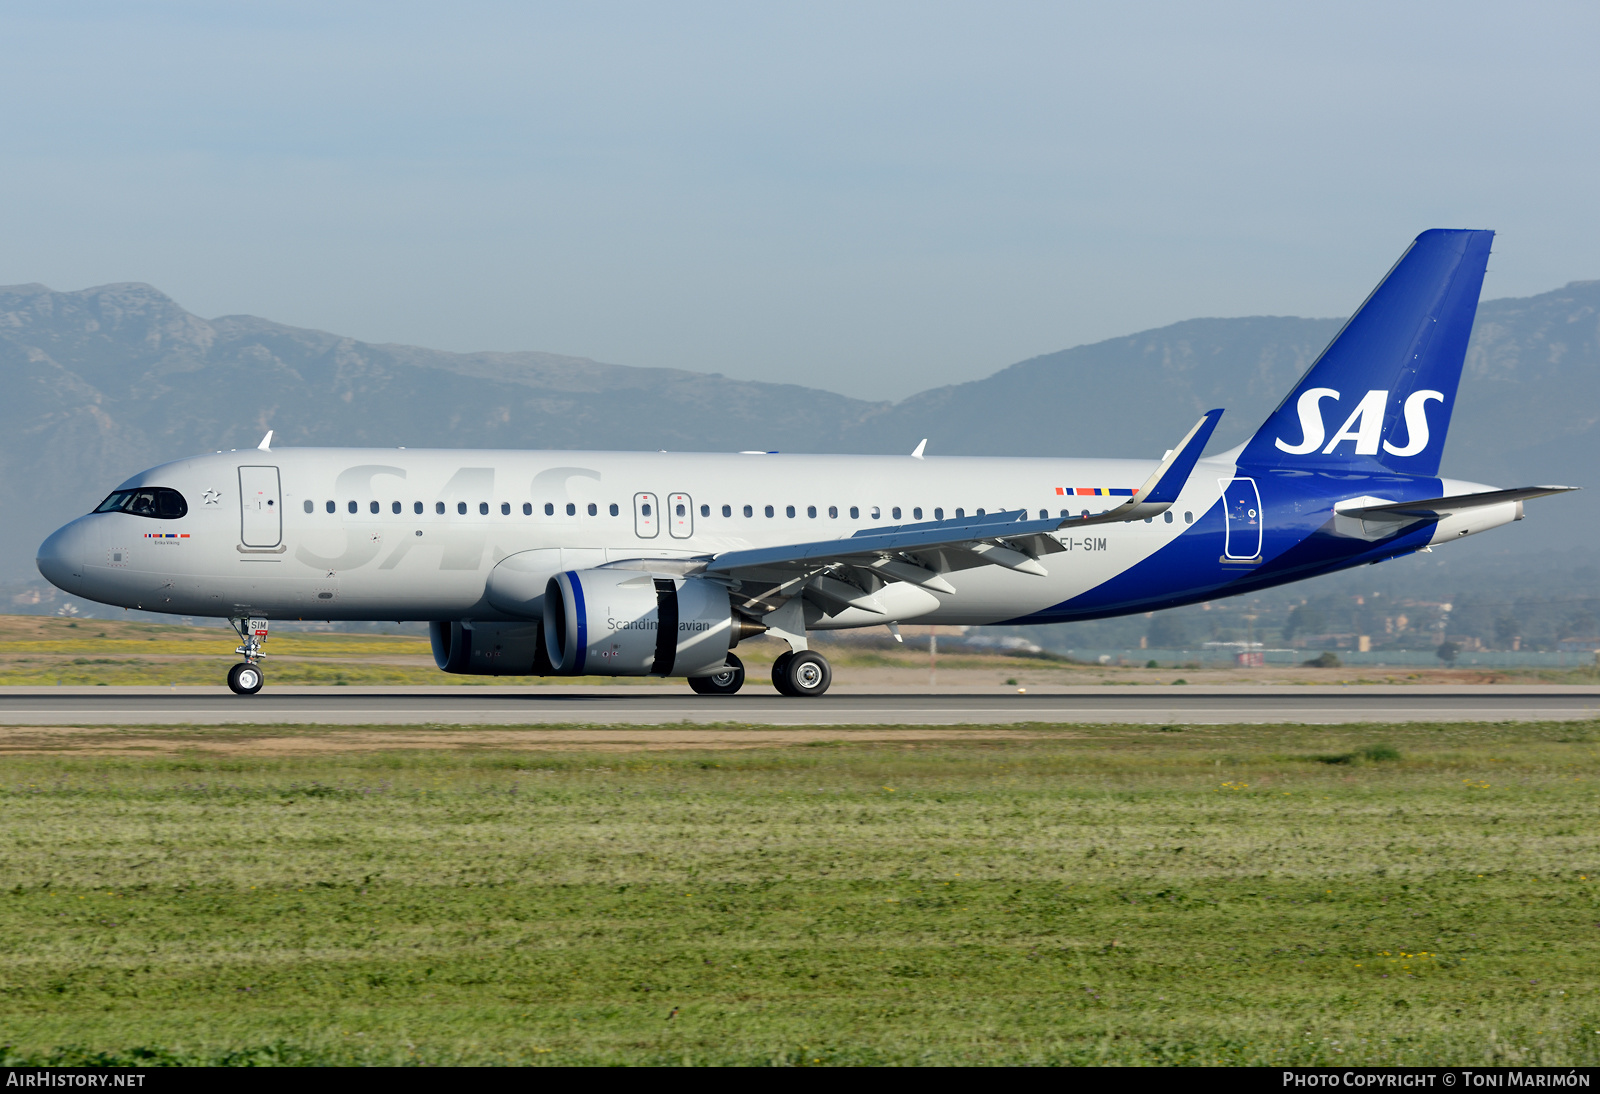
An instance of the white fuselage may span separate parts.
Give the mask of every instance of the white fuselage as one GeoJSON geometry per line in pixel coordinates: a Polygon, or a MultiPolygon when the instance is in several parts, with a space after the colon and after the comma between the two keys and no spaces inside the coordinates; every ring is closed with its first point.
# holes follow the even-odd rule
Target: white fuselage
{"type": "MultiPolygon", "coordinates": [[[[77,560],[49,576],[64,588],[102,602],[180,614],[285,618],[426,620],[518,618],[485,596],[492,570],[506,557],[532,551],[551,572],[631,559],[682,559],[742,549],[848,537],[863,529],[1023,508],[1033,515],[1104,511],[1123,499],[1078,491],[1136,488],[1155,461],[1063,459],[458,450],[282,449],[221,452],[160,465],[129,479],[122,487],[161,486],[179,490],[189,502],[186,517],[162,521],[121,512],[91,514],[61,529],[41,551],[41,568],[53,558],[77,560]],[[250,486],[275,468],[280,496],[267,502],[250,486]]],[[[1169,517],[1060,533],[1067,551],[1047,557],[1045,577],[988,565],[947,575],[955,591],[916,611],[922,622],[981,624],[1026,616],[1094,587],[1169,543],[1217,501],[1234,465],[1230,459],[1202,461],[1169,517]]]]}

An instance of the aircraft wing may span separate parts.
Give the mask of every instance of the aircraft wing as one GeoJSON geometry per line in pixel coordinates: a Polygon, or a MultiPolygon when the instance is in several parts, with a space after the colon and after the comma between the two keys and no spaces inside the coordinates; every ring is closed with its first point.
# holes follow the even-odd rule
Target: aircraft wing
{"type": "Polygon", "coordinates": [[[814,542],[727,552],[709,561],[704,572],[742,578],[821,570],[833,566],[873,568],[892,580],[907,580],[941,591],[954,592],[937,574],[978,565],[996,564],[1043,576],[1046,572],[1036,559],[1066,549],[1050,535],[1068,521],[1062,518],[1027,520],[1025,509],[965,518],[865,529],[849,537],[814,542]]]}
{"type": "Polygon", "coordinates": [[[1560,486],[1535,486],[1417,500],[1409,502],[1389,503],[1350,508],[1335,507],[1339,516],[1354,517],[1365,521],[1384,520],[1399,522],[1441,519],[1470,509],[1568,492],[1579,488],[1560,486]]]}
{"type": "Polygon", "coordinates": [[[859,607],[875,613],[882,611],[875,593],[884,586],[899,581],[938,593],[953,594],[956,590],[942,575],[979,566],[998,565],[1020,573],[1047,576],[1043,558],[1066,549],[1052,533],[1085,525],[1138,520],[1164,512],[1176,500],[1223,412],[1214,409],[1199,421],[1127,502],[1099,514],[1030,520],[1026,509],[947,520],[870,528],[845,538],[727,552],[704,562],[703,576],[722,579],[746,597],[746,609],[772,611],[778,604],[807,591],[837,605],[859,607]]]}

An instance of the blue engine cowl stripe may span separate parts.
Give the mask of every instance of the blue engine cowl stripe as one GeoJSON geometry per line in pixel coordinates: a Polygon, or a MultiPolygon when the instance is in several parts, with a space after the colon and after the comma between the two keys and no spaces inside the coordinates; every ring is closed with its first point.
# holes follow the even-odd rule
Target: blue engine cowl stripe
{"type": "Polygon", "coordinates": [[[577,571],[569,571],[567,575],[571,588],[576,621],[574,633],[575,651],[572,673],[576,675],[582,674],[585,667],[587,651],[587,617],[585,601],[577,571]]]}

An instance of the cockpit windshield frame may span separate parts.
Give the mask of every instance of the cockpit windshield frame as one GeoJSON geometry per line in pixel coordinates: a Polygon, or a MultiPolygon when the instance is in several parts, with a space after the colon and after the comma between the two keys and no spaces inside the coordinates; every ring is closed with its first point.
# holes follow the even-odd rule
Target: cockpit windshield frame
{"type": "Polygon", "coordinates": [[[115,491],[93,510],[94,513],[122,512],[137,516],[168,520],[181,518],[187,515],[188,505],[183,495],[175,489],[160,487],[143,487],[134,489],[115,491]]]}

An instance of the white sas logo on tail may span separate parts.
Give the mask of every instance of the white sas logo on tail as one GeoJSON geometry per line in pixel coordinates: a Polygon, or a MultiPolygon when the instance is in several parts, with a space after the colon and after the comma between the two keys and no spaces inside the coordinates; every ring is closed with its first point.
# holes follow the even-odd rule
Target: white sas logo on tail
{"type": "Polygon", "coordinates": [[[1444,401],[1443,393],[1433,390],[1418,390],[1407,397],[1403,407],[1408,442],[1401,447],[1381,440],[1384,412],[1390,392],[1382,390],[1368,391],[1332,438],[1322,447],[1327,434],[1319,403],[1327,397],[1339,402],[1340,393],[1332,388],[1307,389],[1300,397],[1296,406],[1304,439],[1294,446],[1279,438],[1275,439],[1276,447],[1286,453],[1299,455],[1312,453],[1321,448],[1321,454],[1332,454],[1341,441],[1355,441],[1355,455],[1377,455],[1381,441],[1383,450],[1391,455],[1403,457],[1416,455],[1426,449],[1430,436],[1425,406],[1428,401],[1444,401]]]}

